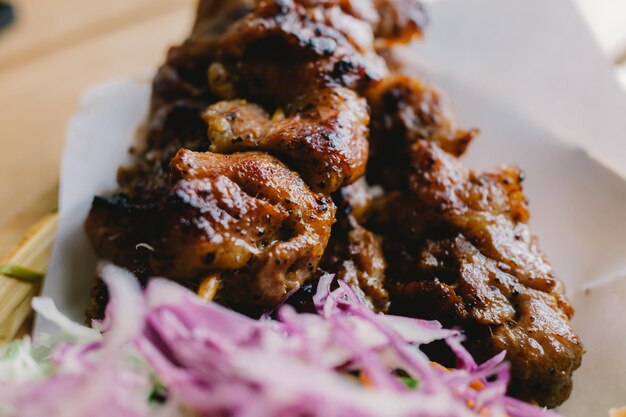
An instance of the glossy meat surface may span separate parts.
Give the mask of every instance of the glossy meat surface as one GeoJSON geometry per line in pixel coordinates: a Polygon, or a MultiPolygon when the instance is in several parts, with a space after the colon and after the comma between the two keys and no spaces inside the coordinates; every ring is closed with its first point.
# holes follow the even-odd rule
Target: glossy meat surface
{"type": "MultiPolygon", "coordinates": [[[[112,195],[95,198],[86,226],[97,254],[137,273],[143,284],[150,276],[163,275],[182,283],[201,295],[253,316],[273,310],[286,293],[295,293],[286,301],[301,310],[312,311],[311,297],[318,277],[327,272],[340,276],[372,309],[440,320],[448,326],[461,326],[467,335],[467,347],[481,360],[505,349],[513,370],[512,392],[521,398],[552,407],[564,401],[571,389],[571,373],[579,366],[583,348],[567,322],[574,312],[528,224],[528,208],[521,186],[522,172],[513,166],[482,174],[465,169],[458,160],[478,131],[459,129],[441,93],[418,78],[402,75],[403,63],[394,60],[391,46],[420,36],[427,19],[417,0],[201,0],[193,31],[185,42],[171,49],[155,78],[145,141],[131,150],[136,163],[118,170],[119,188],[112,195]]],[[[106,287],[97,280],[88,316],[99,319],[107,299],[106,287]]]]}
{"type": "Polygon", "coordinates": [[[172,184],[164,200],[156,206],[142,206],[130,203],[126,198],[96,199],[86,225],[89,236],[99,255],[144,276],[165,276],[195,289],[209,275],[219,282],[218,301],[248,312],[254,312],[273,307],[287,292],[313,276],[324,252],[335,218],[335,206],[329,197],[312,192],[297,174],[269,155],[255,152],[228,155],[180,150],[171,163],[172,184]]]}
{"type": "Polygon", "coordinates": [[[272,307],[291,289],[300,285],[314,274],[329,237],[334,218],[335,208],[330,198],[312,192],[300,178],[276,159],[264,153],[248,153],[223,155],[207,152],[197,153],[181,150],[172,161],[171,168],[174,185],[156,227],[151,264],[153,271],[179,281],[202,278],[208,274],[217,272],[222,285],[217,297],[226,304],[272,307]]]}
{"type": "Polygon", "coordinates": [[[358,90],[367,87],[374,80],[378,80],[388,72],[384,60],[374,51],[374,35],[371,27],[365,22],[349,15],[336,6],[305,7],[290,0],[276,0],[261,3],[258,9],[233,25],[220,39],[217,49],[217,58],[209,70],[209,81],[212,91],[226,99],[243,98],[256,101],[265,105],[284,106],[294,98],[311,91],[330,86],[339,85],[358,90]]]}
{"type": "Polygon", "coordinates": [[[457,155],[462,155],[477,132],[473,130],[466,131],[457,128],[453,116],[445,99],[440,92],[416,78],[403,75],[391,75],[370,89],[367,93],[368,102],[371,107],[370,159],[367,179],[375,183],[380,183],[389,189],[406,188],[407,172],[402,169],[409,166],[410,146],[420,140],[425,140],[437,143],[444,151],[457,155]]]}
{"type": "Polygon", "coordinates": [[[459,231],[469,239],[486,255],[505,265],[505,269],[515,275],[523,285],[542,291],[552,293],[561,300],[561,304],[568,313],[571,308],[562,295],[561,284],[554,276],[551,266],[538,246],[536,238],[531,232],[527,223],[529,216],[526,200],[521,185],[523,174],[518,168],[512,166],[504,167],[493,173],[477,174],[465,168],[453,157],[447,154],[430,142],[418,142],[413,147],[411,171],[409,182],[410,189],[425,211],[430,212],[447,226],[459,231]]]}
{"type": "MultiPolygon", "coordinates": [[[[265,2],[259,10],[255,0],[200,0],[192,34],[184,43],[169,50],[166,61],[159,70],[154,80],[150,114],[146,135],[146,144],[132,150],[137,159],[133,166],[120,168],[118,179],[121,191],[137,200],[153,200],[166,192],[169,161],[181,147],[202,152],[209,148],[205,122],[200,118],[206,107],[224,98],[250,99],[261,98],[259,103],[272,115],[278,106],[283,109],[290,107],[296,115],[298,105],[307,104],[320,93],[330,97],[330,102],[346,95],[340,91],[335,94],[326,94],[329,86],[334,87],[338,84],[365,88],[387,72],[383,60],[374,52],[375,36],[382,36],[378,27],[380,21],[387,21],[386,26],[417,28],[424,19],[422,7],[416,0],[350,1],[346,0],[276,1],[265,2]],[[391,13],[401,21],[389,20],[389,13],[383,18],[383,11],[401,9],[403,13],[391,13]],[[229,78],[228,68],[238,75],[240,87],[236,89],[235,80],[229,78]],[[273,29],[263,29],[268,22],[273,22],[273,29]],[[274,47],[282,42],[288,49],[274,47]],[[333,44],[328,51],[324,44],[333,44]]],[[[350,123],[358,122],[357,135],[329,139],[326,149],[339,146],[339,152],[333,157],[341,162],[330,170],[347,184],[363,172],[359,154],[368,148],[361,131],[365,130],[368,119],[361,117],[361,103],[357,102],[347,119],[350,123]],[[358,155],[351,155],[341,148],[344,139],[352,145],[358,155]]],[[[327,166],[334,162],[322,160],[327,166]]]]}
{"type": "Polygon", "coordinates": [[[119,192],[126,194],[135,202],[161,200],[168,188],[169,162],[180,148],[201,151],[207,150],[209,145],[206,135],[206,124],[202,119],[201,115],[208,105],[220,100],[210,90],[207,79],[207,73],[210,63],[214,61],[217,42],[222,34],[236,21],[250,13],[256,6],[254,0],[203,0],[199,2],[197,17],[192,34],[182,44],[170,48],[164,63],[158,70],[153,82],[149,116],[146,127],[144,143],[130,149],[135,161],[133,165],[126,167],[120,167],[118,174],[119,192]]]}
{"type": "Polygon", "coordinates": [[[397,283],[391,288],[394,312],[428,318],[435,318],[448,325],[462,325],[468,337],[467,347],[479,358],[485,360],[503,350],[507,350],[507,358],[512,364],[513,383],[510,387],[511,392],[521,398],[551,407],[557,406],[569,396],[572,386],[571,374],[580,364],[583,351],[582,343],[570,327],[567,314],[560,307],[556,296],[524,286],[517,277],[505,271],[497,260],[486,257],[462,235],[451,238],[425,242],[415,260],[414,269],[419,277],[416,281],[397,283]]]}
{"type": "Polygon", "coordinates": [[[269,151],[283,158],[286,163],[297,170],[314,190],[330,194],[342,186],[352,183],[364,174],[368,151],[368,131],[369,117],[366,101],[356,93],[386,73],[384,61],[375,53],[372,26],[346,13],[340,6],[329,4],[308,5],[285,0],[261,3],[258,9],[231,27],[218,42],[216,60],[208,69],[211,92],[228,100],[211,105],[204,114],[212,151],[229,152],[248,149],[269,151]]]}
{"type": "Polygon", "coordinates": [[[422,3],[416,0],[296,0],[301,4],[309,7],[316,6],[338,6],[345,12],[358,19],[368,23],[372,26],[376,40],[381,46],[388,47],[395,43],[406,43],[416,36],[421,36],[428,19],[426,12],[422,3]]]}
{"type": "Polygon", "coordinates": [[[384,230],[386,260],[390,266],[387,271],[393,313],[440,320],[447,325],[461,325],[468,337],[467,345],[478,358],[486,358],[505,349],[512,366],[512,393],[526,400],[553,407],[563,402],[570,394],[572,372],[579,366],[583,352],[582,344],[568,323],[573,310],[564,296],[563,289],[529,229],[527,205],[521,186],[522,175],[516,167],[504,167],[493,173],[478,174],[464,168],[455,157],[445,152],[432,142],[418,141],[412,147],[408,192],[391,194],[383,199],[370,215],[374,230],[384,230]]]}
{"type": "Polygon", "coordinates": [[[241,150],[264,150],[283,157],[283,160],[299,172],[307,183],[315,190],[329,194],[342,186],[355,181],[364,174],[367,161],[368,147],[367,139],[369,116],[365,100],[349,89],[338,87],[313,91],[297,98],[286,106],[283,112],[278,112],[272,116],[259,106],[240,100],[223,101],[208,107],[203,116],[208,126],[208,136],[211,144],[209,149],[214,152],[225,153],[241,150]]]}
{"type": "Polygon", "coordinates": [[[380,240],[375,234],[361,226],[351,215],[341,216],[333,229],[330,241],[321,263],[320,267],[326,272],[332,273],[352,286],[359,297],[374,310],[385,312],[389,307],[389,295],[385,285],[385,271],[387,266],[380,240]]]}

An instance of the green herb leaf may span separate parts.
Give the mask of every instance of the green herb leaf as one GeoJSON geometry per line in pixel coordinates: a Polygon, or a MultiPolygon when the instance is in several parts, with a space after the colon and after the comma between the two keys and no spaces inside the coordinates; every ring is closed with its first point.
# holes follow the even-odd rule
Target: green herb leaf
{"type": "Polygon", "coordinates": [[[405,383],[406,386],[410,389],[416,389],[418,385],[418,381],[415,379],[411,377],[405,376],[399,376],[400,380],[405,383]]]}
{"type": "Polygon", "coordinates": [[[3,264],[0,264],[0,274],[3,275],[22,280],[32,282],[37,282],[44,278],[44,274],[39,272],[28,269],[14,264],[7,263],[3,264]]]}
{"type": "Polygon", "coordinates": [[[164,385],[157,381],[154,381],[154,384],[148,400],[151,403],[163,404],[167,399],[167,390],[164,385]]]}

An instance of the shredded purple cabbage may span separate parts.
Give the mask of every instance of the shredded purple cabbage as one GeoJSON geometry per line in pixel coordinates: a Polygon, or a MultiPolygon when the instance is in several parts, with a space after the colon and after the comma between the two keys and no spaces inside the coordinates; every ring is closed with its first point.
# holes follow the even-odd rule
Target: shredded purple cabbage
{"type": "MultiPolygon", "coordinates": [[[[331,290],[332,275],[321,278],[314,302],[319,314],[300,314],[287,304],[277,310],[277,320],[253,320],[213,303],[207,303],[176,284],[162,279],[153,279],[143,293],[128,273],[108,264],[101,270],[112,295],[105,320],[94,326],[103,333],[101,340],[81,340],[56,344],[39,364],[48,371],[36,372],[27,379],[4,376],[0,359],[0,416],[19,417],[61,416],[66,417],[204,416],[211,417],[377,417],[470,417],[474,416],[545,417],[558,415],[505,396],[510,370],[503,353],[479,365],[463,347],[461,332],[441,328],[440,323],[374,313],[360,302],[350,286],[339,280],[337,290],[331,290]],[[443,339],[457,356],[459,368],[450,370],[434,365],[418,346],[443,339]]],[[[32,369],[22,357],[19,367],[32,369]]]]}

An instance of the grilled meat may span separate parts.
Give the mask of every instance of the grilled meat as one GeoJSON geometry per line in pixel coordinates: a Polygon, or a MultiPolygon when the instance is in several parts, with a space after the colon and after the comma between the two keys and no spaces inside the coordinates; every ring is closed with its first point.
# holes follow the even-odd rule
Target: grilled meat
{"type": "Polygon", "coordinates": [[[370,159],[368,173],[368,181],[382,184],[388,189],[405,189],[408,172],[402,169],[409,167],[410,146],[419,140],[427,140],[436,143],[447,152],[457,155],[462,155],[477,132],[475,129],[469,131],[457,129],[450,110],[444,98],[440,92],[416,78],[397,74],[388,77],[368,91],[367,96],[371,109],[370,159]]]}
{"type": "Polygon", "coordinates": [[[370,218],[375,231],[384,231],[386,260],[391,266],[387,269],[392,311],[399,314],[439,320],[449,326],[460,325],[468,336],[467,345],[476,357],[484,359],[503,350],[507,350],[507,358],[512,364],[512,393],[526,400],[553,407],[564,401],[571,391],[571,374],[580,364],[583,346],[567,322],[574,311],[564,296],[562,285],[556,277],[528,227],[527,205],[521,186],[522,175],[516,167],[505,167],[496,173],[477,174],[461,166],[458,160],[431,142],[419,141],[412,146],[409,187],[405,193],[395,192],[374,205],[370,218]]]}
{"type": "Polygon", "coordinates": [[[382,46],[387,47],[395,43],[405,43],[422,34],[423,29],[429,19],[421,2],[414,0],[296,0],[301,4],[309,7],[316,6],[338,6],[346,13],[358,19],[370,24],[374,32],[376,39],[382,46]]]}
{"type": "MultiPolygon", "coordinates": [[[[505,167],[493,173],[477,174],[462,167],[458,160],[477,132],[458,129],[440,92],[418,79],[399,74],[402,69],[388,48],[420,35],[426,20],[422,5],[415,0],[201,0],[192,34],[182,45],[171,48],[154,81],[145,145],[132,150],[137,162],[118,171],[119,189],[111,196],[95,198],[86,226],[98,255],[134,271],[144,283],[150,276],[164,275],[198,291],[202,295],[254,316],[273,309],[287,294],[296,293],[286,301],[301,310],[313,310],[311,298],[317,277],[329,271],[349,283],[372,309],[439,320],[448,326],[461,326],[467,334],[466,345],[478,359],[485,359],[505,349],[512,366],[512,392],[521,398],[554,407],[570,395],[572,372],[579,366],[583,347],[567,323],[573,312],[559,282],[529,229],[527,205],[521,187],[522,174],[516,167],[505,167]]],[[[106,287],[97,280],[88,316],[100,318],[107,299],[106,287]]]]}
{"type": "Polygon", "coordinates": [[[367,139],[369,116],[365,100],[349,89],[340,87],[332,88],[328,87],[321,90],[315,90],[297,98],[286,106],[283,113],[279,112],[271,116],[260,106],[240,100],[223,101],[208,107],[204,114],[204,118],[209,128],[210,151],[223,153],[241,150],[264,150],[280,156],[300,173],[303,178],[314,190],[326,193],[333,192],[342,186],[353,182],[364,174],[367,161],[368,147],[367,139]]]}
{"type": "Polygon", "coordinates": [[[172,186],[158,207],[133,205],[123,196],[96,199],[86,225],[95,248],[100,256],[132,270],[142,277],[158,275],[176,280],[192,288],[198,288],[204,278],[211,277],[219,281],[218,301],[247,312],[256,313],[276,305],[287,291],[302,284],[316,272],[335,220],[335,207],[330,197],[312,192],[299,176],[270,155],[253,152],[227,155],[181,150],[171,162],[172,186]]]}
{"type": "Polygon", "coordinates": [[[386,263],[379,238],[375,234],[358,224],[351,215],[342,215],[333,228],[330,241],[320,265],[321,270],[332,273],[352,286],[359,297],[375,311],[386,311],[389,307],[389,295],[385,285],[385,277],[386,263]]]}
{"type": "Polygon", "coordinates": [[[357,90],[368,87],[373,80],[377,80],[386,74],[387,70],[383,59],[374,52],[374,33],[368,24],[345,13],[339,7],[331,6],[306,7],[291,0],[276,0],[261,3],[257,10],[233,25],[219,41],[216,60],[209,69],[209,84],[214,92],[226,99],[244,98],[269,106],[283,106],[302,94],[329,86],[340,85],[357,90]]]}
{"type": "Polygon", "coordinates": [[[257,4],[252,0],[204,0],[199,3],[197,17],[192,34],[183,44],[170,48],[165,62],[159,69],[153,81],[150,111],[146,132],[145,145],[136,149],[132,149],[136,161],[131,167],[120,167],[118,174],[119,191],[131,197],[132,203],[161,200],[168,189],[169,162],[180,148],[201,151],[208,150],[209,143],[206,133],[206,124],[202,119],[201,115],[208,105],[220,100],[210,90],[207,80],[208,67],[215,57],[217,40],[236,21],[253,11],[257,4]]]}
{"type": "Polygon", "coordinates": [[[280,301],[287,291],[300,285],[314,274],[327,242],[334,222],[335,207],[329,197],[311,192],[299,176],[268,154],[251,152],[222,155],[209,152],[197,153],[181,150],[172,161],[171,166],[174,185],[156,225],[151,266],[155,273],[181,281],[196,278],[195,285],[207,274],[218,272],[221,285],[218,298],[228,305],[252,305],[270,308],[280,301]]]}
{"type": "Polygon", "coordinates": [[[86,227],[93,246],[100,257],[110,260],[119,265],[138,273],[143,269],[147,262],[146,251],[138,250],[137,246],[150,240],[150,217],[153,208],[147,205],[133,204],[126,195],[120,194],[110,197],[95,197],[90,212],[86,221],[86,227]]]}
{"type": "Polygon", "coordinates": [[[468,339],[466,346],[480,360],[485,360],[502,351],[507,350],[507,360],[511,363],[513,379],[510,388],[511,393],[523,399],[551,407],[559,405],[569,396],[572,386],[571,373],[580,366],[583,349],[582,344],[569,325],[568,316],[559,304],[559,297],[524,285],[496,260],[484,255],[460,233],[455,237],[434,241],[429,239],[415,253],[413,279],[405,282],[397,282],[390,287],[394,313],[437,319],[445,325],[462,326],[468,339]]]}
{"type": "Polygon", "coordinates": [[[523,174],[517,167],[507,166],[495,173],[477,174],[465,168],[455,159],[431,143],[419,142],[413,146],[411,172],[409,179],[410,190],[424,209],[447,226],[464,234],[487,256],[500,262],[505,269],[517,277],[523,285],[541,291],[551,293],[559,300],[561,307],[570,315],[572,311],[571,307],[565,300],[560,281],[555,278],[550,265],[538,246],[536,238],[530,231],[527,222],[529,218],[527,204],[521,185],[523,174]]]}

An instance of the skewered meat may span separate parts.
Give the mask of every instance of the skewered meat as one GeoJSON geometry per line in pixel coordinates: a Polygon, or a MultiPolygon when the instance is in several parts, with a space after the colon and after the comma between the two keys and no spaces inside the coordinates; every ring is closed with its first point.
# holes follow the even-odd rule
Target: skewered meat
{"type": "Polygon", "coordinates": [[[151,103],[144,147],[132,150],[136,157],[136,161],[131,167],[120,167],[118,174],[119,191],[129,196],[133,203],[160,200],[168,191],[169,162],[180,148],[201,151],[208,149],[209,143],[206,133],[206,125],[200,116],[209,104],[215,103],[219,99],[210,90],[207,80],[207,69],[214,58],[218,39],[233,23],[254,10],[255,0],[204,0],[199,3],[197,18],[191,36],[181,45],[170,48],[166,61],[159,69],[153,81],[151,103]]]}
{"type": "Polygon", "coordinates": [[[368,24],[345,13],[337,6],[307,8],[290,0],[262,3],[258,10],[234,25],[220,40],[216,60],[209,69],[209,82],[213,92],[227,99],[236,97],[254,100],[255,104],[236,100],[223,101],[208,108],[204,116],[208,124],[212,150],[218,152],[251,149],[267,150],[285,158],[285,162],[296,169],[313,189],[330,194],[343,185],[350,184],[363,175],[367,161],[369,117],[365,100],[349,88],[360,89],[386,72],[384,61],[373,51],[374,34],[368,24]],[[268,110],[277,108],[276,117],[271,117],[268,110]],[[291,88],[284,88],[286,80],[291,88]]]}
{"type": "Polygon", "coordinates": [[[567,315],[554,295],[524,286],[516,276],[506,272],[496,260],[486,257],[462,235],[452,238],[426,242],[417,256],[414,275],[418,280],[395,284],[391,289],[394,312],[426,318],[436,318],[446,325],[462,325],[468,338],[467,347],[481,360],[487,360],[491,355],[507,350],[507,359],[511,362],[513,379],[509,390],[518,397],[552,407],[560,404],[569,396],[572,386],[571,373],[579,367],[583,350],[582,344],[569,325],[567,315]]]}
{"type": "MultiPolygon", "coordinates": [[[[388,77],[368,92],[368,100],[372,110],[372,125],[374,140],[382,141],[384,136],[410,144],[422,139],[435,142],[445,151],[458,156],[462,155],[473,138],[476,132],[457,129],[448,105],[439,91],[416,78],[400,74],[396,74],[388,77]]],[[[400,144],[394,148],[402,147],[400,144]]]]}
{"type": "Polygon", "coordinates": [[[441,320],[445,325],[461,325],[468,336],[467,346],[481,359],[505,349],[512,364],[513,383],[510,388],[514,394],[524,399],[555,407],[567,398],[571,390],[571,374],[580,364],[583,346],[567,322],[573,310],[565,298],[561,283],[557,280],[527,225],[528,215],[526,201],[522,192],[520,171],[513,167],[506,167],[495,173],[477,174],[462,167],[456,159],[431,142],[419,141],[413,144],[408,193],[397,193],[385,200],[386,209],[396,213],[404,207],[406,212],[396,216],[377,217],[378,222],[388,222],[385,253],[388,262],[395,267],[387,269],[387,277],[393,281],[390,285],[392,311],[400,314],[441,320]]]}
{"type": "Polygon", "coordinates": [[[267,106],[283,106],[294,98],[311,91],[334,85],[341,85],[354,89],[366,88],[374,80],[380,79],[387,71],[384,60],[374,52],[374,36],[371,28],[368,24],[345,13],[339,7],[319,7],[307,8],[290,0],[275,0],[262,3],[255,12],[240,20],[227,31],[218,43],[216,60],[209,69],[209,84],[214,92],[226,99],[243,98],[256,101],[267,106]]]}
{"type": "MultiPolygon", "coordinates": [[[[199,5],[199,14],[193,33],[183,45],[171,49],[166,62],[155,78],[146,147],[137,151],[137,164],[119,170],[120,192],[105,204],[95,204],[86,227],[99,254],[147,275],[164,274],[195,288],[201,275],[213,271],[193,249],[203,248],[192,233],[188,240],[191,246],[182,251],[167,232],[160,235],[165,244],[160,246],[154,232],[184,216],[197,217],[196,211],[182,208],[174,196],[202,192],[210,194],[217,189],[236,193],[233,185],[210,178],[176,181],[176,168],[171,179],[168,167],[175,153],[181,148],[202,151],[232,152],[243,148],[250,149],[252,139],[259,142],[258,150],[269,150],[288,164],[299,169],[311,187],[327,194],[362,176],[367,158],[367,126],[369,119],[365,100],[351,89],[336,84],[365,85],[375,78],[375,71],[385,72],[384,63],[374,52],[371,26],[333,6],[304,7],[291,1],[270,1],[257,5],[242,0],[237,2],[205,1],[199,5]],[[280,105],[286,115],[282,121],[268,122],[261,108],[253,105],[239,107],[246,125],[232,123],[237,140],[240,128],[247,129],[255,123],[266,130],[255,136],[242,135],[241,148],[227,147],[228,142],[220,141],[216,129],[209,129],[200,116],[204,112],[212,128],[220,124],[219,110],[228,110],[229,102],[217,102],[223,97],[224,88],[216,88],[215,67],[235,65],[241,81],[257,81],[255,71],[266,67],[265,99],[258,104],[271,111],[271,105],[280,105]],[[265,43],[279,40],[294,48],[277,62],[271,48],[264,50],[265,43]],[[294,80],[293,88],[285,88],[284,78],[271,78],[284,69],[298,74],[306,68],[300,80],[294,80]],[[140,242],[156,248],[148,262],[133,249],[140,242]],[[123,214],[125,218],[119,223],[133,225],[122,230],[115,224],[115,217],[123,214]],[[116,198],[131,209],[122,210],[114,203],[116,198]],[[130,214],[138,211],[137,207],[147,207],[138,218],[130,214]],[[167,263],[179,256],[186,261],[167,263]],[[250,117],[255,111],[259,117],[255,121],[250,117]]],[[[304,249],[280,252],[276,261],[291,271],[277,271],[287,276],[288,286],[301,284],[315,269],[328,239],[328,233],[334,219],[332,202],[322,204],[329,209],[324,218],[327,230],[311,236],[304,249]]],[[[242,293],[239,304],[270,305],[285,291],[285,285],[274,286],[281,278],[269,278],[267,284],[242,293]]],[[[318,206],[307,206],[297,210],[283,202],[274,220],[283,225],[288,222],[298,223],[292,216],[315,217],[318,206]],[[285,222],[280,220],[285,210],[292,213],[285,222]]],[[[250,268],[258,270],[262,262],[256,258],[254,268],[243,261],[221,266],[233,271],[230,275],[251,280],[250,268]]],[[[263,97],[259,92],[237,85],[237,99],[263,97]]],[[[234,278],[223,282],[218,299],[227,300],[229,292],[226,281],[236,282],[234,278]]],[[[272,183],[277,193],[286,192],[289,185],[272,183]]],[[[232,227],[246,227],[242,220],[232,227]]],[[[229,110],[225,116],[231,121],[229,110]]]]}
{"type": "Polygon", "coordinates": [[[302,175],[303,179],[316,191],[327,193],[333,192],[343,185],[353,182],[364,174],[368,155],[367,128],[369,117],[365,100],[349,89],[340,87],[332,88],[328,87],[321,90],[315,90],[297,98],[288,104],[283,114],[271,116],[260,106],[240,100],[223,101],[210,106],[203,115],[209,129],[210,151],[223,153],[248,149],[268,151],[281,156],[302,175]]]}
{"type": "Polygon", "coordinates": [[[151,260],[152,271],[182,282],[192,277],[197,280],[208,274],[218,272],[221,283],[219,297],[225,304],[249,304],[269,308],[278,303],[288,290],[298,286],[314,274],[327,242],[334,222],[335,207],[329,197],[311,192],[299,176],[268,154],[250,152],[241,154],[223,155],[208,152],[198,153],[181,150],[171,162],[172,177],[175,183],[157,224],[151,260]]]}
{"type": "Polygon", "coordinates": [[[132,205],[122,196],[107,199],[99,198],[95,201],[86,225],[93,243],[99,255],[140,274],[166,276],[196,289],[205,277],[215,278],[220,286],[218,301],[251,313],[276,305],[285,294],[314,275],[327,243],[334,221],[335,207],[330,197],[311,192],[302,179],[272,156],[253,152],[228,155],[180,150],[171,163],[172,186],[164,201],[157,207],[132,205]]]}
{"type": "Polygon", "coordinates": [[[381,42],[381,46],[388,47],[394,43],[407,43],[417,35],[421,35],[428,19],[423,5],[418,0],[297,0],[297,2],[308,7],[317,6],[337,6],[350,15],[371,25],[377,41],[381,42]]]}
{"type": "MultiPolygon", "coordinates": [[[[135,271],[142,279],[163,274],[231,307],[254,315],[273,308],[287,293],[296,292],[287,302],[308,310],[315,278],[329,271],[353,285],[357,294],[375,310],[436,319],[465,330],[469,349],[481,360],[505,349],[513,371],[512,392],[522,398],[554,407],[565,399],[571,389],[571,374],[579,365],[583,347],[567,322],[573,311],[527,224],[528,216],[519,169],[507,166],[494,173],[476,174],[462,167],[456,158],[461,155],[477,132],[457,129],[441,93],[417,79],[389,72],[389,47],[420,34],[426,20],[421,4],[415,0],[201,0],[193,32],[182,45],[172,48],[154,80],[145,146],[133,150],[137,163],[118,171],[119,190],[112,196],[95,198],[86,226],[98,255],[135,271]]],[[[90,317],[100,317],[108,294],[99,280],[94,287],[90,317]]]]}
{"type": "Polygon", "coordinates": [[[418,141],[413,147],[413,158],[409,180],[410,189],[424,209],[440,219],[445,224],[463,233],[487,256],[500,262],[506,270],[517,277],[523,285],[541,291],[553,293],[568,314],[572,312],[571,307],[565,300],[559,279],[554,277],[551,267],[539,248],[535,237],[530,231],[527,223],[529,216],[526,200],[521,187],[523,175],[519,169],[511,166],[502,168],[499,172],[479,175],[466,169],[455,159],[431,143],[418,141]]]}
{"type": "Polygon", "coordinates": [[[372,232],[359,225],[351,215],[343,215],[333,228],[332,236],[320,265],[323,271],[336,274],[337,278],[346,281],[354,288],[357,295],[375,311],[386,311],[389,307],[389,295],[385,285],[385,274],[386,264],[379,238],[372,232]]]}
{"type": "Polygon", "coordinates": [[[436,143],[444,150],[456,155],[462,155],[477,132],[476,130],[465,131],[456,128],[452,115],[444,98],[437,90],[417,79],[403,75],[391,75],[369,90],[367,95],[371,110],[370,159],[368,173],[368,178],[371,182],[384,184],[387,189],[400,189],[406,187],[407,172],[401,169],[409,166],[410,146],[419,140],[428,140],[436,143]]]}

